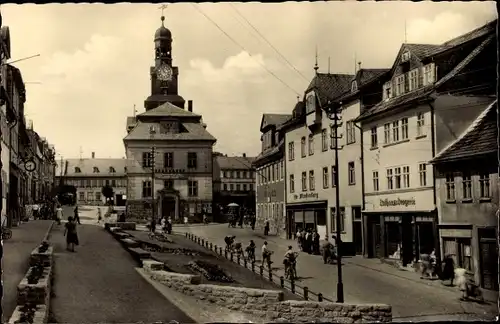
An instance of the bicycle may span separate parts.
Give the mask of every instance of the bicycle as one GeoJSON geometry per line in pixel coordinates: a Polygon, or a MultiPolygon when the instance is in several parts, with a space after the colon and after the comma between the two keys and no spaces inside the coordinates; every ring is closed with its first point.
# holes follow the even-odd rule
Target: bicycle
{"type": "Polygon", "coordinates": [[[247,260],[250,262],[254,262],[256,261],[255,254],[255,249],[252,249],[247,247],[246,254],[247,252],[247,260]]]}
{"type": "Polygon", "coordinates": [[[10,240],[8,239],[12,238],[12,230],[5,225],[6,218],[2,224],[1,229],[2,230],[1,235],[2,240],[10,240]]]}
{"type": "Polygon", "coordinates": [[[297,279],[296,262],[297,256],[298,258],[299,253],[295,252],[294,251],[294,256],[293,260],[290,260],[290,258],[286,258],[284,261],[285,265],[285,277],[288,279],[297,279]]]}

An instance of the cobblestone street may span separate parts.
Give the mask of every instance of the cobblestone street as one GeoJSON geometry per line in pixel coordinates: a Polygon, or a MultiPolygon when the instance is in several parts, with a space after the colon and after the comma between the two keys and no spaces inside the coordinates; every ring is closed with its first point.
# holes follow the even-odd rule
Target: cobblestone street
{"type": "MultiPolygon", "coordinates": [[[[382,303],[392,305],[394,320],[402,321],[429,320],[437,320],[442,318],[460,320],[493,320],[497,312],[495,303],[480,305],[476,303],[459,301],[460,293],[457,289],[442,287],[439,283],[420,280],[414,274],[398,270],[387,265],[383,265],[377,260],[368,260],[357,256],[344,259],[343,274],[345,302],[350,303],[382,303]]],[[[220,246],[225,246],[224,237],[231,234],[236,236],[236,241],[248,245],[249,240],[253,239],[257,245],[257,260],[260,260],[260,248],[266,239],[270,248],[274,252],[273,259],[275,267],[280,267],[277,275],[283,275],[282,258],[286,251],[289,244],[298,249],[295,241],[289,241],[272,236],[265,237],[259,232],[248,229],[228,228],[227,225],[220,225],[176,227],[176,231],[183,232],[187,231],[220,246]]],[[[308,286],[310,290],[317,293],[321,292],[326,297],[336,300],[335,296],[337,279],[337,270],[336,265],[324,265],[321,257],[301,253],[298,259],[297,269],[298,275],[302,279],[297,283],[302,286],[308,286]]]]}

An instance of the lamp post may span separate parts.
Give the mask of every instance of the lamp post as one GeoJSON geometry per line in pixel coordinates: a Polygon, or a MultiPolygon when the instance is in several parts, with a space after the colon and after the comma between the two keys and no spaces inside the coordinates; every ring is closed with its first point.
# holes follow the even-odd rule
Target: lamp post
{"type": "MultiPolygon", "coordinates": [[[[151,209],[152,221],[156,221],[155,216],[155,163],[155,149],[154,145],[152,145],[151,150],[151,155],[150,159],[151,163],[151,191],[152,189],[151,198],[151,209]]],[[[150,131],[150,137],[153,141],[156,133],[156,130],[154,126],[150,126],[149,133],[150,131]]]]}
{"type": "Polygon", "coordinates": [[[335,193],[336,203],[336,209],[335,207],[336,214],[335,218],[336,222],[336,233],[337,255],[337,268],[338,272],[337,293],[337,303],[343,303],[344,301],[343,283],[342,276],[342,266],[341,233],[340,209],[339,206],[340,202],[339,193],[339,179],[338,156],[338,149],[339,151],[338,142],[339,137],[337,131],[340,126],[339,122],[341,118],[338,111],[336,106],[334,106],[329,101],[327,110],[328,114],[328,118],[333,121],[333,128],[334,132],[330,135],[334,140],[335,164],[335,183],[336,189],[335,193]]]}

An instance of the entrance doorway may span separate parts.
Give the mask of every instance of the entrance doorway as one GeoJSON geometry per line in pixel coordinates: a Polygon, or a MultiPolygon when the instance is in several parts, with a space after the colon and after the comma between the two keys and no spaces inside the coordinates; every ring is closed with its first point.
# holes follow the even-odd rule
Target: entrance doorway
{"type": "Polygon", "coordinates": [[[481,287],[489,290],[498,291],[499,287],[498,280],[498,248],[497,243],[495,238],[496,236],[495,228],[483,228],[478,230],[480,254],[479,256],[480,261],[480,265],[481,287]]]}
{"type": "Polygon", "coordinates": [[[167,218],[171,217],[172,219],[176,219],[175,218],[176,198],[173,196],[164,196],[162,199],[162,216],[167,218]]]}
{"type": "Polygon", "coordinates": [[[355,247],[355,253],[358,254],[362,254],[363,245],[362,236],[362,223],[363,222],[354,220],[353,225],[353,240],[355,247]]]}

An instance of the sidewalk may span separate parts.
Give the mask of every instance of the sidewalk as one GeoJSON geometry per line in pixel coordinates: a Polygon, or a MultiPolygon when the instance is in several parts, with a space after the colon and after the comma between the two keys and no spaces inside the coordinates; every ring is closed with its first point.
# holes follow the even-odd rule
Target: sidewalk
{"type": "MultiPolygon", "coordinates": [[[[459,302],[460,292],[455,288],[448,288],[435,281],[421,280],[418,274],[399,270],[388,265],[383,264],[377,259],[367,259],[359,257],[344,257],[342,266],[344,290],[344,299],[346,303],[379,303],[392,305],[394,319],[401,318],[411,318],[416,319],[425,315],[427,319],[447,315],[456,314],[457,318],[484,320],[493,318],[497,311],[494,303],[483,305],[470,302],[459,302]]],[[[257,245],[256,255],[257,259],[261,259],[261,247],[264,241],[268,242],[269,249],[274,252],[272,258],[274,262],[273,266],[277,268],[274,272],[275,276],[283,276],[282,258],[290,244],[297,251],[297,241],[286,240],[276,236],[264,236],[261,231],[253,231],[249,229],[228,228],[227,224],[219,226],[175,228],[176,232],[190,232],[220,246],[225,246],[223,238],[227,235],[236,235],[236,241],[246,246],[251,238],[257,245]]],[[[321,293],[329,299],[336,300],[336,290],[338,278],[336,265],[324,265],[321,257],[301,252],[298,258],[297,271],[299,278],[297,284],[301,286],[307,286],[311,292],[321,293]]]]}
{"type": "Polygon", "coordinates": [[[3,277],[3,297],[2,301],[3,313],[3,319],[2,323],[8,321],[16,306],[17,300],[17,286],[26,273],[29,267],[29,258],[31,253],[42,241],[52,222],[51,220],[34,220],[22,224],[18,227],[12,228],[12,238],[3,242],[3,258],[2,263],[3,277]]]}
{"type": "Polygon", "coordinates": [[[177,321],[183,323],[194,323],[192,319],[167,300],[153,287],[139,275],[135,269],[137,265],[132,258],[111,235],[98,226],[86,225],[79,225],[78,230],[80,244],[74,253],[66,251],[65,237],[63,235],[63,226],[56,226],[53,231],[51,241],[55,248],[55,265],[54,296],[51,301],[53,320],[59,323],[129,323],[142,322],[147,323],[177,321]]]}

